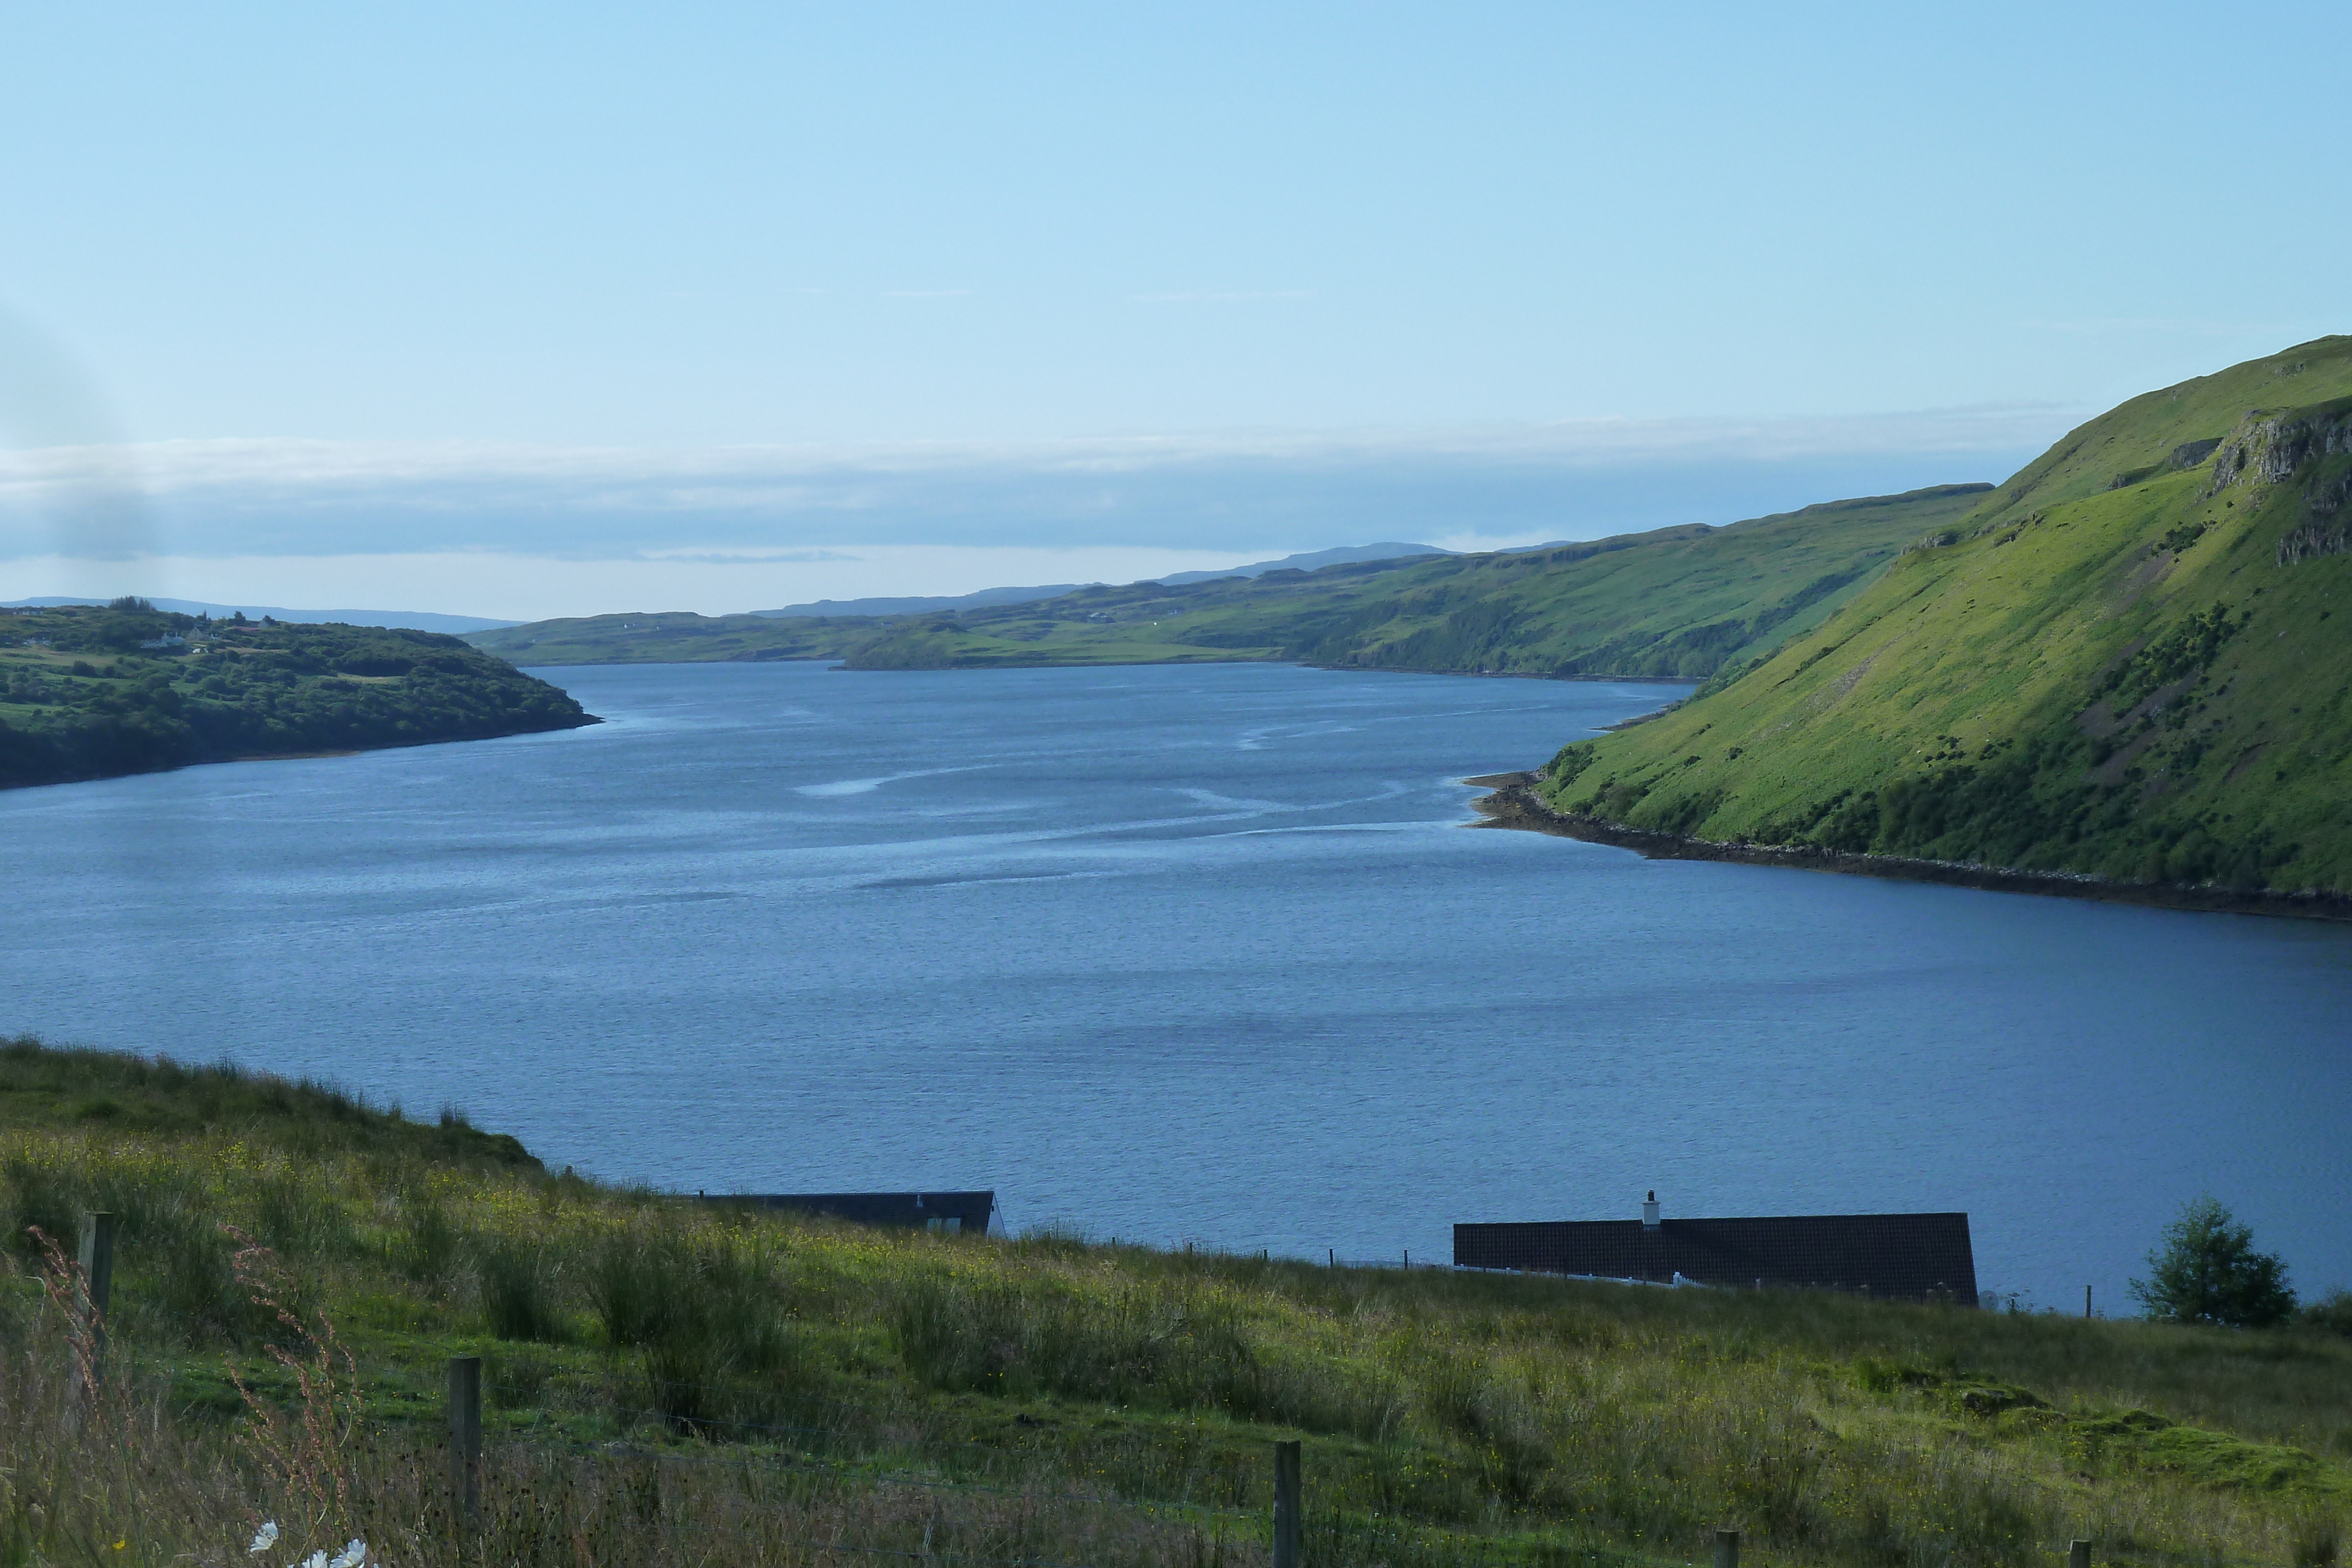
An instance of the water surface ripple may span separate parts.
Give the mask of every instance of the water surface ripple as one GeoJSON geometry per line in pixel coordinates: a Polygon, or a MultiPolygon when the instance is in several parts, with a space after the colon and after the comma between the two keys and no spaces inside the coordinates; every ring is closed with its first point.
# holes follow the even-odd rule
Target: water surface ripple
{"type": "Polygon", "coordinates": [[[0,794],[13,895],[0,904],[0,1030],[322,1075],[425,1113],[453,1102],[559,1165],[691,1190],[996,1186],[1012,1222],[1319,1256],[1444,1258],[1455,1219],[1629,1217],[1649,1186],[1675,1215],[1962,1208],[1972,1214],[1982,1282],[2077,1309],[2086,1281],[2107,1308],[2176,1205],[2210,1189],[2284,1250],[2305,1290],[2350,1281],[2352,931],[1725,865],[1645,862],[1623,851],[1522,833],[1470,830],[1464,775],[1517,767],[1675,694],[1665,687],[1335,673],[1260,665],[853,674],[775,664],[547,671],[610,724],[585,731],[342,758],[198,768],[162,776],[0,794]]]}

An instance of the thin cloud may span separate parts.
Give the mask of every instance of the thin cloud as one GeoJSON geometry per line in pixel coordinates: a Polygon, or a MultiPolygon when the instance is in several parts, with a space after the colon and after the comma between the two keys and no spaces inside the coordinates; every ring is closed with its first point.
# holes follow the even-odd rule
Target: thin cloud
{"type": "Polygon", "coordinates": [[[2036,403],[1885,414],[1771,419],[1591,419],[1441,429],[1251,430],[1015,442],[928,442],[649,449],[484,444],[235,439],[0,451],[0,559],[52,552],[118,556],[128,547],[102,521],[128,502],[152,513],[161,547],[178,552],[307,554],[509,548],[594,559],[643,559],[664,550],[732,555],[919,544],[1256,549],[1276,542],[1305,549],[1381,538],[1580,538],[1701,517],[1725,522],[1824,499],[1956,480],[1999,480],[2081,417],[2081,412],[2036,403]]]}

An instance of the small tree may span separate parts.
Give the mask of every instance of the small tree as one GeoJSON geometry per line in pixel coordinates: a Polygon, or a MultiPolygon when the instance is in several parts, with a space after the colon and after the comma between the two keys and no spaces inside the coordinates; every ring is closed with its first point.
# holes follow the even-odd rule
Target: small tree
{"type": "Polygon", "coordinates": [[[2150,1318],[2236,1327],[2268,1327],[2284,1321],[2295,1309],[2295,1297],[2287,1284],[2284,1261],[2277,1255],[2255,1251],[2252,1228],[2240,1223],[2225,1207],[2208,1195],[2187,1204],[2163,1233],[2161,1245],[2148,1255],[2149,1278],[2131,1281],[2128,1290],[2150,1318]]]}

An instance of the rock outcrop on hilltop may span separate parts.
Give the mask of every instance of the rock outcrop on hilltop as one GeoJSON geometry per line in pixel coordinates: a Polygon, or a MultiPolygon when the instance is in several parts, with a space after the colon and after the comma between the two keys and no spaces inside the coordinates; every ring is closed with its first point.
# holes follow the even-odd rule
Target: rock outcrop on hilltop
{"type": "Polygon", "coordinates": [[[1766,849],[1788,864],[1813,856],[1880,857],[2180,899],[2182,892],[2335,913],[2352,879],[2352,338],[2330,338],[2137,399],[2073,432],[1965,518],[1920,539],[1823,624],[1718,679],[1688,704],[1626,733],[1570,745],[1528,788],[1545,811],[1703,846],[1766,849]]]}

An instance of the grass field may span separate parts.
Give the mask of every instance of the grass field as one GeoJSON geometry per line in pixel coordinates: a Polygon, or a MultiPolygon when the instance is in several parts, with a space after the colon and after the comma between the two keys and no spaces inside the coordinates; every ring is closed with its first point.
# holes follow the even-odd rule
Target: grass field
{"type": "Polygon", "coordinates": [[[362,1535],[392,1564],[941,1561],[1181,1564],[1264,1561],[1273,1440],[1304,1440],[1311,1563],[1685,1563],[1729,1525],[1765,1563],[2032,1563],[2088,1535],[2105,1562],[2332,1563],[2352,1488],[2352,1341],[2306,1329],[2256,1333],[1873,1302],[1827,1294],[1651,1289],[1112,1247],[1050,1234],[1002,1243],[756,1216],[549,1174],[518,1146],[447,1113],[413,1121],[310,1086],[21,1043],[0,1049],[0,1190],[13,1266],[0,1296],[0,1553],[9,1563],[231,1562],[263,1517],[285,1525],[284,1561],[362,1535]],[[87,1207],[121,1217],[115,1313],[104,1396],[72,1433],[62,1423],[73,1353],[33,1228],[66,1245],[87,1207]],[[484,1524],[470,1536],[450,1516],[441,1435],[446,1358],[481,1354],[488,1398],[484,1524]]]}
{"type": "Polygon", "coordinates": [[[1790,843],[2095,875],[2120,882],[2352,892],[2352,337],[2323,340],[2134,400],[2075,431],[1961,519],[1921,535],[1885,572],[1816,630],[1721,676],[1694,702],[1633,730],[1570,748],[1549,768],[1549,797],[1569,810],[1725,842],[1790,843]]]}

